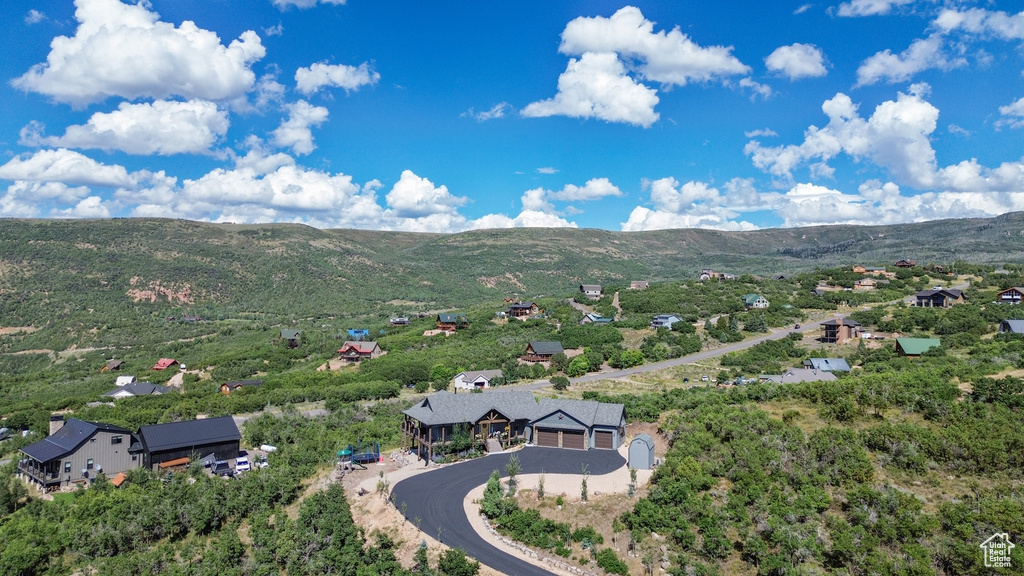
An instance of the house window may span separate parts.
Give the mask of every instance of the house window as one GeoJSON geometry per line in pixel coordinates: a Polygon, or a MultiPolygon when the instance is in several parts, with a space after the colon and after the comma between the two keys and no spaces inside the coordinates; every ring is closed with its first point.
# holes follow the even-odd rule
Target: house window
{"type": "Polygon", "coordinates": [[[113,436],[111,439],[111,444],[114,445],[121,444],[123,439],[123,437],[119,435],[117,436],[113,436]]]}
{"type": "Polygon", "coordinates": [[[65,461],[64,464],[64,472],[66,473],[70,473],[71,471],[71,461],[65,461]]]}
{"type": "Polygon", "coordinates": [[[87,460],[87,464],[86,468],[89,470],[93,469],[94,465],[94,459],[91,459],[91,458],[87,460]]]}
{"type": "Polygon", "coordinates": [[[137,461],[137,455],[135,454],[133,454],[131,459],[133,460],[131,461],[137,461]]]}

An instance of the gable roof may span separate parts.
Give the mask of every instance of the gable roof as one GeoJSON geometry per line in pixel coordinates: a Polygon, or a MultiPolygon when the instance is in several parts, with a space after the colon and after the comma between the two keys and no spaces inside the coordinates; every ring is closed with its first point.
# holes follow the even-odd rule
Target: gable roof
{"type": "Polygon", "coordinates": [[[42,440],[24,447],[20,450],[38,462],[45,462],[62,457],[75,451],[87,440],[100,430],[119,433],[132,434],[126,429],[107,424],[83,421],[70,417],[58,431],[42,440]]]}
{"type": "Polygon", "coordinates": [[[948,297],[955,299],[963,297],[962,291],[957,289],[930,289],[917,292],[916,295],[917,298],[931,298],[936,295],[943,294],[948,297]]]}
{"type": "Polygon", "coordinates": [[[140,427],[139,435],[148,451],[154,452],[184,448],[200,445],[240,440],[241,436],[231,416],[221,416],[223,417],[152,425],[140,427]]]}
{"type": "Polygon", "coordinates": [[[425,398],[419,403],[404,411],[404,413],[425,425],[433,425],[457,423],[474,423],[493,409],[512,420],[531,419],[537,407],[536,402],[529,391],[505,391],[482,394],[453,394],[446,391],[440,391],[425,398]]]}
{"type": "Polygon", "coordinates": [[[592,284],[580,284],[580,291],[585,292],[601,292],[603,286],[592,284]]]}
{"type": "Polygon", "coordinates": [[[1010,319],[1004,320],[1000,323],[1000,331],[1015,334],[1024,334],[1024,320],[1017,320],[1010,319]]]}
{"type": "Polygon", "coordinates": [[[374,341],[346,341],[343,345],[337,352],[342,354],[353,348],[357,353],[367,354],[371,354],[375,349],[379,349],[379,344],[374,341]]]}
{"type": "Polygon", "coordinates": [[[679,322],[682,320],[675,315],[671,314],[659,314],[653,318],[653,321],[664,321],[679,322]]]}
{"type": "Polygon", "coordinates": [[[177,360],[169,358],[160,358],[157,363],[153,366],[152,370],[162,370],[174,365],[179,363],[177,360]]]}
{"type": "Polygon", "coordinates": [[[909,338],[905,337],[896,339],[897,346],[907,355],[920,355],[932,348],[941,346],[941,340],[933,338],[909,338]]]}
{"type": "Polygon", "coordinates": [[[554,341],[531,341],[528,348],[532,349],[535,354],[542,355],[553,355],[564,351],[564,350],[560,342],[554,341]]]}
{"type": "Polygon", "coordinates": [[[624,405],[613,403],[602,403],[592,400],[576,400],[543,398],[540,401],[533,420],[539,420],[558,412],[562,412],[586,426],[591,427],[596,425],[603,426],[617,427],[620,423],[624,412],[624,405]]]}
{"type": "Polygon", "coordinates": [[[147,395],[164,394],[170,393],[173,390],[169,387],[157,385],[148,382],[131,382],[101,395],[107,397],[112,397],[118,395],[143,396],[147,395]]]}
{"type": "Polygon", "coordinates": [[[443,323],[449,323],[468,322],[467,318],[465,314],[447,313],[440,313],[437,317],[437,321],[443,323]]]}
{"type": "Polygon", "coordinates": [[[280,333],[281,339],[288,340],[294,340],[298,338],[301,334],[301,330],[293,329],[282,329],[280,333]]]}
{"type": "Polygon", "coordinates": [[[525,302],[519,302],[510,304],[509,309],[532,309],[535,305],[535,303],[531,301],[525,302]]]}
{"type": "Polygon", "coordinates": [[[479,378],[483,378],[489,381],[497,377],[502,376],[502,371],[499,369],[491,369],[489,370],[465,371],[460,373],[455,376],[455,378],[462,376],[464,381],[473,381],[479,378]]]}
{"type": "Polygon", "coordinates": [[[118,370],[123,364],[123,360],[111,359],[104,366],[109,370],[118,370]]]}
{"type": "Polygon", "coordinates": [[[752,294],[747,294],[742,297],[742,301],[747,305],[753,304],[764,297],[759,294],[755,294],[751,293],[752,294]]]}
{"type": "Polygon", "coordinates": [[[811,358],[803,363],[813,369],[825,371],[850,371],[850,367],[847,361],[842,358],[811,358]]]}

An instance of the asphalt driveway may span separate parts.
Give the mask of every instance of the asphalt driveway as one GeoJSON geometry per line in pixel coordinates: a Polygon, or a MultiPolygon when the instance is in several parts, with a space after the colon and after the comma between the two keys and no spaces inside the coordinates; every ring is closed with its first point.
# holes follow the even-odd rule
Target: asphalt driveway
{"type": "MultiPolygon", "coordinates": [[[[552,576],[552,573],[495,548],[476,533],[465,514],[463,502],[472,489],[485,483],[492,472],[497,469],[505,478],[504,468],[511,454],[501,453],[487,456],[411,477],[396,484],[392,491],[393,500],[400,510],[406,505],[406,517],[410,520],[420,519],[420,529],[449,546],[461,548],[478,561],[511,576],[552,576]]],[[[554,474],[580,474],[585,463],[591,475],[605,474],[625,466],[625,459],[615,450],[575,450],[529,446],[518,452],[522,474],[534,474],[542,472],[554,474]]]]}

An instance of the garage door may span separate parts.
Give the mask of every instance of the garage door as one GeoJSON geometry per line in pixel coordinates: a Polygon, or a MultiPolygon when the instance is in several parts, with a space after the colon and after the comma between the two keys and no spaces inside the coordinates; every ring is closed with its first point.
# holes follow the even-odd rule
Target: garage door
{"type": "Polygon", "coordinates": [[[538,446],[554,447],[558,447],[558,431],[556,430],[537,429],[536,433],[537,437],[536,442],[538,446]]]}
{"type": "Polygon", "coordinates": [[[599,449],[613,449],[613,433],[610,431],[595,431],[595,447],[599,449]]]}
{"type": "Polygon", "coordinates": [[[582,431],[577,432],[573,431],[562,431],[562,448],[581,449],[586,449],[585,440],[585,433],[582,431]]]}

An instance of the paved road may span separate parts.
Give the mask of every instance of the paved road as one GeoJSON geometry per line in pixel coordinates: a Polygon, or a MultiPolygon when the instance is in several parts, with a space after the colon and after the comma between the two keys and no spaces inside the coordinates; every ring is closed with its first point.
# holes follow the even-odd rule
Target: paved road
{"type": "MultiPolygon", "coordinates": [[[[847,314],[835,314],[827,318],[802,324],[799,329],[774,329],[768,334],[739,342],[681,357],[621,370],[606,371],[590,373],[575,379],[571,379],[571,383],[580,383],[601,380],[624,378],[639,374],[702,361],[748,348],[765,341],[781,339],[793,332],[803,333],[818,330],[821,323],[833,318],[844,318],[847,314]]],[[[519,390],[535,390],[550,386],[550,382],[546,379],[525,384],[499,387],[492,389],[498,391],[513,388],[519,390]]]]}
{"type": "MultiPolygon", "coordinates": [[[[461,548],[478,561],[510,576],[552,576],[551,572],[528,563],[493,546],[476,533],[465,514],[463,502],[471,490],[485,483],[492,472],[497,469],[505,478],[504,467],[510,457],[510,453],[499,453],[417,475],[397,483],[392,490],[393,500],[400,510],[405,503],[407,520],[421,519],[420,529],[427,534],[439,538],[445,545],[461,548]]],[[[626,463],[617,451],[594,450],[582,451],[527,446],[518,453],[523,474],[547,473],[558,474],[579,474],[584,463],[592,475],[606,474],[622,467],[626,463]]]]}

